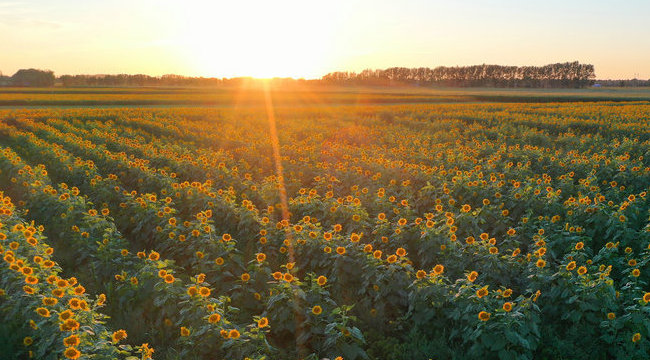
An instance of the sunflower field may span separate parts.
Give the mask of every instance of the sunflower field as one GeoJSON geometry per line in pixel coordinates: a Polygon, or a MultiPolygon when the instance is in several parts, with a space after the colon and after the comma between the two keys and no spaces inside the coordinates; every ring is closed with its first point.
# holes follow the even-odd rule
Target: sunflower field
{"type": "Polygon", "coordinates": [[[650,359],[650,102],[604,102],[359,104],[306,106],[46,108],[0,110],[0,355],[4,359],[261,359],[650,359]]]}

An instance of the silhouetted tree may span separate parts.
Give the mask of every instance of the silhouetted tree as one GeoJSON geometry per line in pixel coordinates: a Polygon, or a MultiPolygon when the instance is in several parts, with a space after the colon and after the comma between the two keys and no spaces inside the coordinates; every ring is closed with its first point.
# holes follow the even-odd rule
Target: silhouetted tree
{"type": "Polygon", "coordinates": [[[541,66],[521,66],[479,65],[459,67],[415,68],[393,67],[382,70],[365,70],[358,74],[351,72],[336,72],[325,75],[321,80],[326,83],[343,84],[359,84],[364,85],[385,84],[390,85],[407,84],[456,86],[462,87],[473,86],[504,87],[583,87],[592,83],[595,76],[593,64],[581,64],[577,62],[572,62],[552,64],[541,66]]]}
{"type": "Polygon", "coordinates": [[[13,86],[24,86],[45,87],[54,86],[55,77],[53,72],[48,70],[47,71],[34,69],[21,69],[16,72],[11,78],[11,82],[13,86]]]}

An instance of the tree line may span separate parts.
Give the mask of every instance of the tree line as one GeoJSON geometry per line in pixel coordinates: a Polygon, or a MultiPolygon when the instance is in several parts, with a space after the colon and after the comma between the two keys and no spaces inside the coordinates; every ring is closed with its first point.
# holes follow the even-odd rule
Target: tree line
{"type": "MultiPolygon", "coordinates": [[[[279,86],[302,85],[359,85],[382,86],[412,85],[421,86],[478,87],[564,88],[576,88],[588,86],[596,83],[600,86],[650,86],[650,80],[600,80],[596,82],[594,66],[590,64],[582,64],[576,61],[538,66],[522,66],[482,65],[451,67],[444,66],[433,68],[421,67],[417,68],[395,67],[384,69],[369,69],[358,72],[332,72],[316,80],[281,78],[272,79],[273,85],[279,86]]],[[[256,80],[249,77],[226,78],[204,77],[191,77],[171,74],[158,77],[140,74],[94,75],[64,75],[57,77],[50,70],[21,69],[12,76],[3,76],[0,72],[0,86],[24,86],[47,87],[57,85],[68,87],[137,86],[237,86],[256,80]]]]}
{"type": "Polygon", "coordinates": [[[82,86],[217,86],[224,85],[227,79],[196,77],[189,77],[178,75],[165,75],[158,77],[141,74],[129,75],[131,74],[117,74],[115,75],[63,75],[58,78],[62,85],[67,87],[82,86]]]}
{"type": "Polygon", "coordinates": [[[434,68],[421,67],[417,68],[395,67],[374,70],[368,69],[359,73],[351,72],[333,72],[322,77],[322,81],[330,84],[379,85],[432,85],[458,87],[558,87],[566,88],[573,87],[582,87],[593,84],[595,77],[594,65],[588,64],[581,64],[576,61],[571,62],[551,64],[542,66],[521,66],[483,65],[448,67],[443,66],[434,68]]]}
{"type": "MultiPolygon", "coordinates": [[[[0,86],[35,87],[48,87],[56,85],[60,85],[65,87],[122,86],[207,86],[238,85],[253,78],[236,78],[190,77],[171,74],[158,77],[141,74],[91,75],[62,75],[56,78],[53,72],[48,70],[26,69],[20,69],[12,76],[3,76],[0,72],[0,86]]],[[[279,79],[276,81],[287,81],[293,79],[279,79]]]]}

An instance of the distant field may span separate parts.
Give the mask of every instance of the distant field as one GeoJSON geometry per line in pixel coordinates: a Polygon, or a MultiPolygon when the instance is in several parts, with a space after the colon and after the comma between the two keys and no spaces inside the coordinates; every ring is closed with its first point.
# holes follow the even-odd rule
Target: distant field
{"type": "MultiPolygon", "coordinates": [[[[273,89],[273,100],[276,105],[368,104],[428,103],[455,102],[549,102],[586,101],[650,101],[650,88],[527,89],[449,88],[423,88],[411,87],[379,88],[357,87],[304,87],[287,89],[273,89]]],[[[258,88],[168,88],[140,87],[126,88],[56,88],[0,88],[0,106],[97,106],[134,105],[177,105],[200,106],[253,106],[264,105],[263,91],[258,88]]]]}

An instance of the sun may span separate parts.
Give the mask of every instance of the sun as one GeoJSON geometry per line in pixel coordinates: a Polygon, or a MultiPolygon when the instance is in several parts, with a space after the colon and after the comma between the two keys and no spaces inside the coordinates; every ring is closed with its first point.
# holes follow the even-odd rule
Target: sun
{"type": "Polygon", "coordinates": [[[188,54],[186,59],[197,74],[222,77],[250,76],[260,78],[284,77],[305,78],[316,78],[322,76],[331,63],[334,56],[331,51],[333,44],[336,40],[338,30],[326,21],[328,9],[321,4],[313,2],[293,3],[293,6],[279,8],[276,2],[259,2],[253,8],[246,8],[246,4],[204,4],[199,12],[193,13],[177,39],[180,46],[179,52],[188,54]]]}

